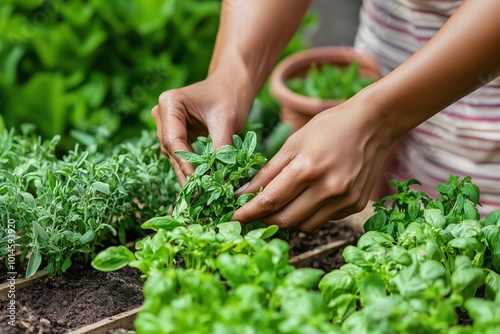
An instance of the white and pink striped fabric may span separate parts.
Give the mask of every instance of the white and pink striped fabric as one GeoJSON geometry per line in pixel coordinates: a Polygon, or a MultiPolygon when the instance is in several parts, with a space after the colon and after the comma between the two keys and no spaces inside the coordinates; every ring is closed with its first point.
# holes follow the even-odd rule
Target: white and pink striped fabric
{"type": "MultiPolygon", "coordinates": [[[[450,173],[463,176],[469,174],[481,190],[481,204],[480,213],[484,214],[500,208],[500,77],[496,79],[450,106],[415,129],[402,140],[397,162],[389,173],[389,177],[402,180],[412,177],[422,181],[424,191],[435,196],[437,192],[434,186],[447,180],[450,173]]],[[[461,4],[463,0],[365,0],[360,14],[361,22],[356,40],[355,47],[371,54],[380,62],[384,74],[389,73],[424,45],[443,25],[461,4]]],[[[478,78],[486,83],[492,78],[478,78]]]]}

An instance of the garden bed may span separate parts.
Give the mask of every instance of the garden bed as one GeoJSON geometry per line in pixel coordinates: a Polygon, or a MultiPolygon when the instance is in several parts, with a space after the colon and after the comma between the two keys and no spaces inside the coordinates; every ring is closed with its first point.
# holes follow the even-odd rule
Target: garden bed
{"type": "MultiPolygon", "coordinates": [[[[139,307],[143,303],[142,287],[144,282],[140,277],[140,271],[127,267],[118,271],[106,273],[90,269],[73,271],[61,277],[46,277],[42,271],[30,280],[30,285],[22,285],[26,280],[18,280],[16,295],[16,327],[7,326],[7,305],[9,298],[0,295],[0,303],[2,307],[0,314],[0,332],[5,334],[40,333],[113,333],[115,329],[130,328],[139,307]]],[[[328,271],[339,267],[344,263],[341,254],[345,246],[355,243],[361,234],[362,224],[371,213],[371,204],[362,212],[340,221],[331,221],[318,230],[308,234],[293,231],[290,236],[290,262],[297,267],[311,267],[328,271]]]]}
{"type": "Polygon", "coordinates": [[[20,290],[16,291],[16,327],[7,325],[7,306],[9,299],[4,296],[0,297],[2,308],[0,312],[0,332],[6,334],[29,333],[67,333],[75,329],[124,312],[140,306],[143,302],[142,289],[143,281],[140,277],[140,271],[128,267],[118,271],[107,273],[100,272],[93,269],[88,269],[72,272],[60,277],[45,277],[20,290]]]}

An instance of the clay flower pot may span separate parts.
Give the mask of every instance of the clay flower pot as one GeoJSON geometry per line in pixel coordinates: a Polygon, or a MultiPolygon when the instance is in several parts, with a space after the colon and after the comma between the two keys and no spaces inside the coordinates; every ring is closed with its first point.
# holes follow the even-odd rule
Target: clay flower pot
{"type": "Polygon", "coordinates": [[[350,47],[328,47],[314,48],[293,54],[284,59],[275,69],[271,77],[271,93],[281,106],[281,122],[291,125],[294,131],[298,130],[317,114],[327,109],[336,106],[345,100],[325,99],[313,98],[301,95],[294,92],[287,87],[286,82],[290,79],[305,76],[313,63],[321,64],[328,63],[335,66],[346,67],[355,61],[359,66],[359,72],[361,76],[376,79],[381,78],[380,67],[376,60],[369,55],[361,53],[350,47]]]}

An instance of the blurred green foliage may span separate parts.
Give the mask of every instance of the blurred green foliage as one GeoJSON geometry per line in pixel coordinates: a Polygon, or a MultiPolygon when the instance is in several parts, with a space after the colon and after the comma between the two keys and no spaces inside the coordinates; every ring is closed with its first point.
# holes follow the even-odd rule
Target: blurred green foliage
{"type": "MultiPolygon", "coordinates": [[[[180,87],[204,78],[209,64],[218,25],[221,4],[219,0],[71,0],[2,0],[0,7],[0,112],[6,127],[17,127],[26,122],[34,123],[43,137],[48,138],[58,134],[62,135],[62,146],[71,147],[69,134],[72,129],[119,139],[137,136],[145,126],[155,127],[150,115],[150,108],[155,105],[159,94],[168,89],[180,87]]],[[[303,48],[303,44],[296,37],[290,44],[287,53],[303,48]]]]}

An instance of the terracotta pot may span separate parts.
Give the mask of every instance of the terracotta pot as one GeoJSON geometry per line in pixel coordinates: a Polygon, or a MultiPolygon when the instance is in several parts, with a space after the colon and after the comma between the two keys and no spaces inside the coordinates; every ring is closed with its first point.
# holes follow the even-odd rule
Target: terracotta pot
{"type": "Polygon", "coordinates": [[[326,63],[341,67],[346,67],[354,62],[358,63],[361,76],[377,79],[381,78],[380,67],[376,60],[371,56],[359,52],[350,47],[333,47],[328,47],[314,48],[293,54],[284,59],[275,69],[271,77],[271,93],[281,106],[281,119],[283,123],[290,124],[295,132],[317,114],[324,110],[336,106],[345,100],[311,98],[295,93],[286,86],[286,81],[290,79],[305,76],[313,63],[321,64],[326,63]]]}

